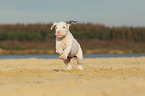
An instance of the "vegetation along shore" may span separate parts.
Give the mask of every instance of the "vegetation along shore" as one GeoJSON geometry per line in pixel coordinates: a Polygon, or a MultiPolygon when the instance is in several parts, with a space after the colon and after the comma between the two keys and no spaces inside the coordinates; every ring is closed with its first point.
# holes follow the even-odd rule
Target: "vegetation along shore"
{"type": "MultiPolygon", "coordinates": [[[[145,53],[145,27],[134,27],[128,26],[114,27],[110,27],[103,25],[99,24],[83,23],[79,23],[77,24],[73,24],[70,28],[71,32],[81,45],[83,50],[85,54],[104,54],[102,53],[110,54],[114,54],[133,53],[145,53]]],[[[54,31],[50,31],[50,26],[53,24],[41,24],[37,23],[39,24],[0,24],[0,54],[55,54],[55,36],[54,31]]]]}

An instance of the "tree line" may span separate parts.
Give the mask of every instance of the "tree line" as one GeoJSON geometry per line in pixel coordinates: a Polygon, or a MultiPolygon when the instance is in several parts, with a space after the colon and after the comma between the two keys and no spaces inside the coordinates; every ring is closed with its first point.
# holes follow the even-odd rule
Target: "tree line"
{"type": "MultiPolygon", "coordinates": [[[[79,24],[72,24],[72,27],[71,25],[70,29],[75,38],[80,39],[96,39],[106,41],[110,41],[108,40],[114,41],[118,40],[123,41],[140,42],[145,42],[145,27],[131,27],[127,26],[117,27],[109,27],[104,25],[98,24],[93,24],[89,23],[81,24],[77,23],[79,24]]],[[[0,41],[5,41],[9,40],[14,41],[46,41],[50,39],[55,39],[54,30],[52,31],[50,31],[50,28],[52,24],[1,24],[0,27],[0,41]]]]}
{"type": "MultiPolygon", "coordinates": [[[[114,27],[110,27],[103,25],[99,24],[83,23],[76,23],[78,24],[73,24],[70,26],[70,30],[73,35],[78,41],[80,43],[84,53],[87,54],[92,54],[101,53],[111,54],[134,53],[145,53],[145,27],[132,27],[128,26],[114,27]]],[[[55,54],[55,30],[50,31],[50,28],[52,24],[48,24],[0,24],[0,54],[55,54]]]]}

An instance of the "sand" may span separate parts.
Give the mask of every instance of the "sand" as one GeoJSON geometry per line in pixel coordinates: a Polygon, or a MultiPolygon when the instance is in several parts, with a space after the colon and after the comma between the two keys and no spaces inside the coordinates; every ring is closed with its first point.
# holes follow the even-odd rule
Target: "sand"
{"type": "Polygon", "coordinates": [[[0,60],[0,96],[145,96],[145,57],[133,57],[127,58],[124,57],[120,58],[100,58],[84,59],[84,63],[83,64],[84,69],[85,70],[81,71],[77,69],[77,65],[75,61],[72,61],[73,65],[73,69],[70,71],[65,71],[66,65],[63,64],[62,60],[56,59],[38,59],[34,58],[26,59],[4,59],[0,60]]]}

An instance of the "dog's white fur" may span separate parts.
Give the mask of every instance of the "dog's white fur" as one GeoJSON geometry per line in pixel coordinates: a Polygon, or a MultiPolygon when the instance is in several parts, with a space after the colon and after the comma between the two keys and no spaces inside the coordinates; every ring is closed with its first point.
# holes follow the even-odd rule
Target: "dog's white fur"
{"type": "Polygon", "coordinates": [[[72,58],[75,58],[77,60],[78,68],[78,69],[83,70],[82,65],[83,57],[83,53],[79,43],[77,41],[73,36],[69,30],[69,26],[71,25],[64,22],[55,23],[57,22],[55,22],[51,27],[51,31],[55,26],[56,44],[56,53],[58,53],[62,56],[59,56],[59,58],[64,60],[64,62],[67,66],[67,69],[65,70],[71,70],[72,68],[72,64],[70,62],[72,58]]]}

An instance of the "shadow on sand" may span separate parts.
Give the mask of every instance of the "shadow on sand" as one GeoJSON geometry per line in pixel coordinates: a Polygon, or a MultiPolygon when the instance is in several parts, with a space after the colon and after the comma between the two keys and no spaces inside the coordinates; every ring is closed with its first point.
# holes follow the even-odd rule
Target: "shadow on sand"
{"type": "Polygon", "coordinates": [[[55,72],[63,72],[67,70],[61,69],[54,69],[55,72]]]}

